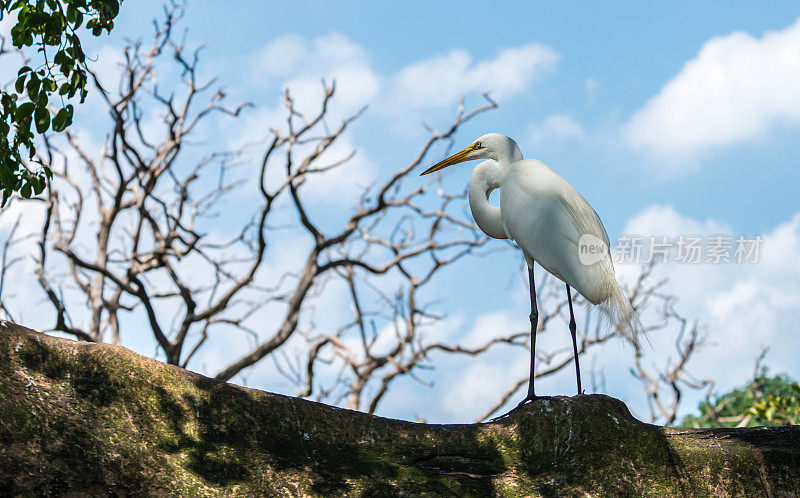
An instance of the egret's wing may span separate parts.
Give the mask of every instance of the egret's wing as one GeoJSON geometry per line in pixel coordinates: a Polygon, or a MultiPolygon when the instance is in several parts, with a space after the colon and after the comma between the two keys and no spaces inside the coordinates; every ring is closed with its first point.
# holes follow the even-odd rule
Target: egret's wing
{"type": "MultiPolygon", "coordinates": [[[[589,234],[599,238],[610,248],[609,238],[603,225],[598,215],[585,199],[575,189],[570,189],[558,196],[559,202],[574,226],[578,230],[579,237],[584,234],[589,234]]],[[[579,241],[573,241],[577,244],[579,241]]]]}

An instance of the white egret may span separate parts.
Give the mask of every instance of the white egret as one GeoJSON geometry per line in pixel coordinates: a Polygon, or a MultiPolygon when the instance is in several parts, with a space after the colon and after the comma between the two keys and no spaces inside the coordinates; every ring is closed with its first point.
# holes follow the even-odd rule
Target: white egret
{"type": "Polygon", "coordinates": [[[538,320],[533,268],[534,262],[565,283],[570,315],[569,329],[572,337],[578,392],[582,394],[576,335],[576,329],[570,288],[574,288],[590,303],[598,305],[629,341],[636,343],[640,326],[629,301],[623,293],[615,277],[609,247],[609,240],[600,218],[584,198],[566,181],[546,165],[538,160],[524,159],[516,142],[507,136],[491,133],[479,138],[467,147],[424,171],[422,175],[432,173],[454,164],[477,159],[489,159],[475,166],[469,182],[468,195],[470,208],[478,227],[488,236],[499,239],[512,239],[522,249],[528,266],[531,306],[531,356],[528,394],[519,406],[536,398],[534,391],[535,342],[538,320]],[[489,203],[490,192],[500,188],[500,207],[489,203]]]}

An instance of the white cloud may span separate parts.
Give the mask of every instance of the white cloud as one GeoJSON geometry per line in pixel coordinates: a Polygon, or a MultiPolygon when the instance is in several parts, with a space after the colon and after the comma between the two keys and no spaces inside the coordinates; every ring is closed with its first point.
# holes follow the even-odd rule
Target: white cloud
{"type": "Polygon", "coordinates": [[[355,155],[346,163],[329,173],[318,174],[310,176],[304,189],[309,199],[314,199],[324,204],[342,206],[353,206],[368,186],[372,184],[375,179],[377,173],[375,165],[365,154],[364,150],[358,150],[352,142],[350,135],[345,135],[331,146],[319,159],[321,167],[333,164],[349,156],[355,150],[355,155]]]}
{"type": "Polygon", "coordinates": [[[670,157],[670,173],[674,174],[696,166],[696,159],[713,148],[751,141],[778,126],[800,126],[800,44],[800,18],[795,24],[781,31],[769,31],[759,38],[740,32],[713,38],[704,45],[693,59],[686,63],[678,74],[665,84],[657,95],[653,97],[631,117],[624,127],[624,139],[634,148],[661,158],[670,157]]]}
{"type": "Polygon", "coordinates": [[[123,52],[120,48],[108,45],[104,45],[99,48],[95,54],[87,54],[88,65],[97,76],[100,81],[106,86],[107,91],[114,92],[117,88],[125,61],[125,57],[123,52]]]}
{"type": "MultiPolygon", "coordinates": [[[[454,373],[447,379],[448,385],[443,395],[441,409],[452,416],[452,420],[461,423],[472,422],[482,415],[499,400],[502,395],[517,379],[522,378],[529,372],[529,355],[521,348],[504,348],[503,354],[484,354],[470,364],[454,373]]],[[[525,393],[524,388],[518,396],[520,400],[525,393]]]]}
{"type": "Polygon", "coordinates": [[[308,54],[309,49],[305,39],[298,35],[286,35],[271,42],[261,49],[258,55],[253,68],[253,76],[259,78],[265,75],[276,77],[286,77],[296,71],[308,54]]]}
{"type": "MultiPolygon", "coordinates": [[[[371,69],[367,53],[362,47],[339,33],[333,33],[313,40],[296,35],[288,35],[270,42],[253,57],[254,63],[251,77],[263,88],[265,81],[277,85],[281,90],[289,89],[297,109],[311,118],[319,111],[323,95],[322,80],[335,81],[336,95],[334,103],[329,109],[327,120],[331,128],[338,125],[339,121],[355,112],[373,99],[380,88],[380,77],[371,69]]],[[[353,158],[335,171],[309,177],[302,189],[315,203],[343,207],[352,206],[367,186],[374,181],[376,172],[375,164],[353,143],[352,136],[346,132],[319,158],[319,167],[331,164],[357,150],[353,158]]],[[[272,128],[285,129],[287,113],[281,102],[277,102],[247,113],[234,129],[228,128],[230,148],[236,149],[263,141],[272,128]]],[[[283,180],[282,168],[268,168],[268,183],[283,180]]],[[[303,145],[295,145],[295,154],[302,154],[303,145]]],[[[255,146],[250,153],[257,154],[261,149],[255,146]]]]}
{"type": "Polygon", "coordinates": [[[527,331],[530,327],[530,322],[528,316],[523,313],[514,313],[510,310],[499,310],[485,313],[475,318],[472,330],[466,333],[464,337],[459,343],[465,347],[470,348],[481,346],[493,337],[498,337],[519,331],[527,331]]]}
{"type": "Polygon", "coordinates": [[[670,237],[676,237],[682,234],[701,235],[706,235],[723,232],[728,232],[732,230],[729,225],[712,220],[698,221],[678,213],[672,205],[651,205],[635,215],[627,222],[624,233],[630,235],[666,235],[670,237]]]}
{"type": "MultiPolygon", "coordinates": [[[[3,36],[7,36],[10,38],[10,32],[12,28],[17,22],[17,11],[15,10],[9,13],[5,11],[3,17],[0,21],[0,32],[3,36]]],[[[9,41],[6,43],[10,43],[10,40],[9,41]]]]}
{"type": "MultiPolygon", "coordinates": [[[[679,310],[689,317],[698,319],[706,325],[711,346],[698,350],[691,366],[692,373],[701,378],[708,377],[715,379],[717,391],[722,392],[747,381],[752,372],[755,357],[763,345],[771,348],[765,363],[776,372],[786,372],[796,377],[800,375],[796,359],[800,351],[800,337],[797,333],[796,314],[800,306],[800,288],[796,285],[800,277],[800,266],[796,263],[800,258],[800,212],[762,236],[761,254],[757,264],[689,264],[667,263],[656,268],[657,276],[668,280],[663,292],[678,296],[679,310]]],[[[638,234],[690,234],[707,235],[726,233],[738,237],[727,224],[711,220],[699,221],[679,214],[671,207],[652,206],[630,220],[624,232],[638,234]]],[[[654,358],[665,358],[671,347],[665,342],[662,350],[655,339],[654,358]]],[[[700,394],[696,394],[684,403],[684,410],[693,410],[700,394]]],[[[621,265],[617,268],[623,276],[632,272],[630,266],[621,265]]]]}
{"type": "MultiPolygon", "coordinates": [[[[366,49],[341,34],[332,33],[312,40],[296,35],[288,35],[270,42],[253,57],[252,77],[263,88],[265,82],[279,85],[281,89],[288,88],[298,108],[309,115],[318,112],[322,94],[321,79],[335,80],[337,93],[328,115],[330,125],[368,104],[373,104],[383,119],[389,118],[394,126],[406,124],[408,116],[419,115],[420,110],[451,105],[462,95],[488,90],[496,98],[511,97],[524,92],[538,76],[555,65],[558,55],[551,49],[535,43],[502,50],[493,58],[476,61],[466,51],[456,50],[411,64],[393,74],[382,76],[373,71],[366,49]]],[[[338,174],[325,174],[309,180],[306,189],[320,201],[338,205],[349,205],[374,179],[377,172],[372,161],[359,151],[352,161],[338,170],[338,174]]],[[[285,109],[277,102],[249,113],[236,130],[230,130],[229,142],[234,149],[263,140],[269,133],[269,128],[285,126],[285,109]]],[[[548,122],[548,131],[562,139],[582,135],[580,127],[567,117],[555,116],[548,122]]],[[[331,162],[356,149],[350,135],[345,134],[326,155],[331,162]]]]}
{"type": "Polygon", "coordinates": [[[537,146],[548,143],[555,142],[559,143],[569,140],[578,140],[585,137],[585,132],[581,126],[571,116],[564,114],[555,114],[548,117],[540,124],[530,124],[528,131],[528,138],[532,145],[537,146]]]}
{"type": "Polygon", "coordinates": [[[525,91],[534,80],[543,73],[553,69],[559,57],[552,49],[536,43],[501,50],[494,59],[475,61],[468,52],[458,49],[451,50],[448,54],[436,56],[406,66],[390,79],[389,87],[381,105],[381,110],[387,113],[414,110],[430,107],[453,105],[459,97],[467,94],[486,91],[496,98],[501,99],[515,96],[525,91]]]}
{"type": "Polygon", "coordinates": [[[391,118],[394,125],[406,125],[411,115],[418,116],[422,110],[453,105],[461,96],[486,91],[498,100],[513,97],[525,92],[538,77],[553,69],[559,58],[558,54],[549,47],[533,43],[498,51],[495,57],[476,61],[466,50],[457,49],[409,64],[393,74],[379,75],[371,66],[367,50],[342,34],[334,33],[312,40],[296,35],[288,35],[270,42],[254,56],[253,79],[263,87],[264,82],[278,83],[282,89],[289,88],[301,110],[308,112],[316,111],[320,97],[320,81],[336,79],[337,93],[334,109],[338,118],[369,104],[384,118],[391,118]]]}
{"type": "Polygon", "coordinates": [[[45,212],[44,203],[13,197],[9,203],[0,210],[0,240],[5,241],[15,223],[19,220],[15,237],[20,238],[29,238],[35,233],[41,231],[45,212]]]}
{"type": "Polygon", "coordinates": [[[380,86],[380,77],[371,69],[366,51],[360,46],[339,33],[332,33],[326,36],[311,40],[295,35],[288,35],[268,43],[255,57],[252,77],[260,82],[265,78],[272,81],[277,81],[282,89],[289,88],[298,108],[303,112],[311,112],[318,111],[318,104],[321,99],[321,80],[331,81],[335,79],[337,92],[335,113],[351,113],[368,103],[376,94],[380,86]]]}

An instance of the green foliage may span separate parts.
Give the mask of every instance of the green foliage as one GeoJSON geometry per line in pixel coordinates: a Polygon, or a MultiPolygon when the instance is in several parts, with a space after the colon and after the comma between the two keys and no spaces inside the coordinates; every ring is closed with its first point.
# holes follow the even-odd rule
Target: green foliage
{"type": "Polygon", "coordinates": [[[684,417],[680,425],[687,427],[735,427],[741,425],[746,427],[797,424],[800,420],[800,383],[783,374],[769,376],[766,369],[762,369],[755,379],[747,385],[718,396],[710,403],[706,401],[700,403],[698,407],[699,414],[684,417]]]}
{"type": "Polygon", "coordinates": [[[792,393],[780,395],[768,395],[764,401],[756,403],[745,412],[769,421],[771,425],[797,425],[800,421],[800,382],[790,385],[792,393]]]}
{"type": "Polygon", "coordinates": [[[87,74],[85,68],[85,57],[77,31],[83,27],[96,36],[112,30],[122,0],[0,0],[0,19],[9,14],[17,14],[17,23],[11,28],[11,42],[16,48],[36,47],[43,61],[38,67],[23,66],[19,71],[13,89],[0,92],[0,206],[4,205],[13,192],[18,191],[25,198],[41,193],[52,173],[45,165],[33,172],[26,163],[35,163],[35,134],[43,134],[51,129],[56,132],[64,131],[72,122],[74,107],[64,101],[77,96],[82,104],[87,94],[87,74]],[[49,106],[58,108],[52,116],[49,106]]]}

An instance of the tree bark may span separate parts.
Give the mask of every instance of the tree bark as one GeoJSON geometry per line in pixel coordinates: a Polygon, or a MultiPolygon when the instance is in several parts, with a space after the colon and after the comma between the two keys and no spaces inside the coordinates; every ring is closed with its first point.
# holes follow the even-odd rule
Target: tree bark
{"type": "Polygon", "coordinates": [[[397,421],[299,399],[230,385],[143,357],[121,347],[59,339],[8,323],[0,323],[0,486],[14,494],[213,495],[278,495],[529,496],[576,495],[791,496],[800,494],[800,427],[703,430],[658,427],[635,420],[622,402],[604,395],[541,398],[499,422],[462,425],[435,425],[397,421]]]}

